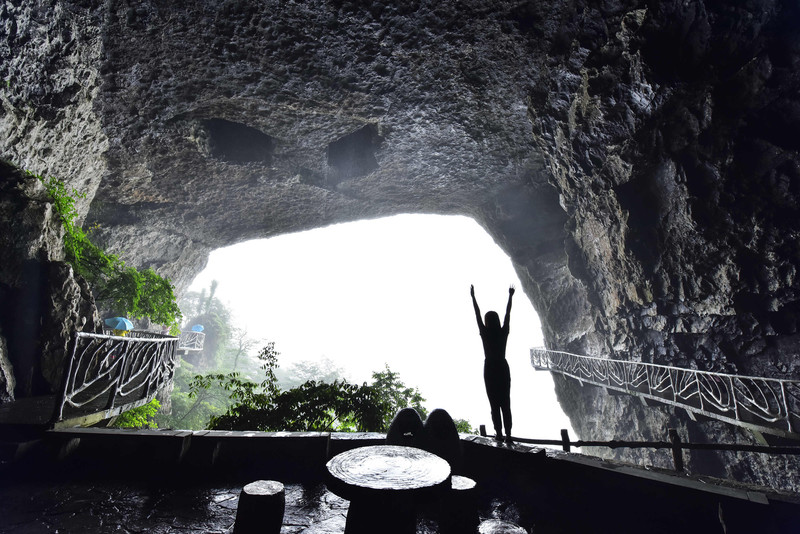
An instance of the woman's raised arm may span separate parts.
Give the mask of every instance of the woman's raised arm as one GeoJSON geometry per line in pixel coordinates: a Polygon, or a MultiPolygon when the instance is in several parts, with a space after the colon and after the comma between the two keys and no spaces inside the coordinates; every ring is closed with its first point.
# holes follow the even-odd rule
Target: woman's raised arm
{"type": "Polygon", "coordinates": [[[472,284],[470,287],[470,294],[472,298],[473,305],[478,325],[481,330],[485,327],[484,326],[482,319],[480,310],[477,302],[475,296],[474,287],[472,284]]]}
{"type": "Polygon", "coordinates": [[[512,298],[515,292],[515,288],[512,284],[509,288],[509,294],[503,328],[507,328],[509,326],[511,307],[512,309],[512,298]]]}

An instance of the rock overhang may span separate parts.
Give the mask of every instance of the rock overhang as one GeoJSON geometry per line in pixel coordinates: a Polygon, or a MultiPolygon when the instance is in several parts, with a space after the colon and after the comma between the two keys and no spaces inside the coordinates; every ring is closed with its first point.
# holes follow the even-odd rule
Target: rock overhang
{"type": "MultiPolygon", "coordinates": [[[[791,74],[800,50],[790,25],[799,15],[790,1],[766,1],[749,4],[660,2],[519,4],[508,2],[415,3],[402,4],[313,1],[287,4],[226,2],[217,6],[153,3],[6,7],[3,16],[17,25],[3,52],[6,78],[14,81],[3,92],[3,155],[35,170],[55,174],[89,191],[90,203],[82,205],[89,224],[100,223],[99,239],[134,262],[156,267],[185,288],[212,249],[241,240],[397,213],[465,214],[476,219],[512,258],[528,295],[541,317],[546,338],[552,347],[712,368],[795,377],[798,316],[796,237],[798,158],[791,131],[797,123],[796,77],[791,74]],[[243,157],[220,154],[209,141],[209,125],[233,124],[266,136],[243,157]]],[[[561,385],[561,395],[575,419],[634,420],[640,409],[561,385]]],[[[684,425],[670,413],[648,424],[655,428],[667,420],[684,425]]]]}

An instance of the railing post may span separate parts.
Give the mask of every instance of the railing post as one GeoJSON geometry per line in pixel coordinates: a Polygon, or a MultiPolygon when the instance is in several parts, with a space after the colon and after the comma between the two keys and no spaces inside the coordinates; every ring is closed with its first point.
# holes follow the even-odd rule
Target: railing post
{"type": "Polygon", "coordinates": [[[684,471],[683,455],[681,446],[681,440],[675,428],[669,428],[668,433],[669,439],[672,444],[672,451],[675,467],[675,471],[680,472],[684,471]]]}
{"type": "Polygon", "coordinates": [[[80,334],[76,332],[73,339],[73,350],[68,356],[68,361],[65,363],[62,378],[62,385],[59,397],[57,399],[54,409],[51,424],[55,424],[63,418],[63,410],[67,397],[75,357],[77,353],[78,341],[80,334]]]}
{"type": "Polygon", "coordinates": [[[621,375],[622,379],[622,386],[626,391],[630,391],[630,386],[631,380],[630,378],[632,374],[631,368],[635,366],[631,366],[626,363],[622,363],[621,366],[622,371],[621,375]]]}
{"type": "MultiPolygon", "coordinates": [[[[155,358],[151,358],[150,362],[148,365],[148,376],[146,382],[145,397],[149,397],[151,392],[151,388],[153,383],[154,370],[158,361],[158,357],[156,356],[155,358]]],[[[156,352],[157,356],[160,353],[162,347],[159,347],[156,352]]]]}
{"type": "Polygon", "coordinates": [[[787,399],[785,388],[785,383],[782,379],[780,382],[781,386],[781,392],[783,399],[784,408],[786,411],[786,417],[788,429],[789,432],[793,432],[792,427],[791,416],[787,399]]]}
{"type": "Polygon", "coordinates": [[[730,390],[733,401],[734,407],[735,418],[737,421],[741,421],[739,411],[738,402],[734,385],[732,377],[727,377],[730,385],[730,390]]]}
{"type": "Polygon", "coordinates": [[[700,402],[700,406],[701,410],[705,411],[704,406],[703,398],[703,394],[700,385],[698,376],[699,376],[697,372],[695,371],[694,373],[695,381],[698,393],[698,395],[700,402]]]}
{"type": "Polygon", "coordinates": [[[109,410],[114,408],[117,394],[118,390],[119,392],[120,383],[123,379],[126,372],[126,366],[128,365],[129,353],[132,341],[125,340],[123,342],[123,349],[120,356],[119,370],[110,389],[110,393],[107,408],[109,410]]]}
{"type": "Polygon", "coordinates": [[[670,369],[668,369],[667,372],[670,382],[670,388],[672,391],[673,397],[673,401],[677,403],[677,391],[675,385],[675,381],[673,377],[673,371],[670,369]]]}
{"type": "Polygon", "coordinates": [[[565,452],[570,452],[571,450],[571,445],[569,436],[568,431],[567,429],[561,429],[562,447],[565,452]]]}

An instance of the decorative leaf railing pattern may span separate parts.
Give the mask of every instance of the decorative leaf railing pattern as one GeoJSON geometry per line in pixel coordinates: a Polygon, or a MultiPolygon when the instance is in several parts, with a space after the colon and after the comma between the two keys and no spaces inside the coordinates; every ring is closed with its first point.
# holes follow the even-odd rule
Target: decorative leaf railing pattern
{"type": "Polygon", "coordinates": [[[531,361],[534,368],[558,373],[585,382],[659,401],[684,408],[688,411],[764,432],[789,437],[800,438],[800,381],[744,376],[685,369],[641,362],[619,360],[574,354],[534,347],[531,351],[531,361]]]}
{"type": "Polygon", "coordinates": [[[191,351],[198,351],[203,350],[205,334],[205,332],[187,331],[185,332],[181,332],[178,343],[178,350],[191,351]]]}
{"type": "Polygon", "coordinates": [[[79,332],[75,335],[72,354],[65,363],[61,394],[55,408],[54,423],[68,418],[102,412],[107,418],[129,409],[150,402],[159,390],[172,380],[176,363],[176,351],[178,338],[152,333],[134,332],[124,337],[111,335],[79,332]]]}

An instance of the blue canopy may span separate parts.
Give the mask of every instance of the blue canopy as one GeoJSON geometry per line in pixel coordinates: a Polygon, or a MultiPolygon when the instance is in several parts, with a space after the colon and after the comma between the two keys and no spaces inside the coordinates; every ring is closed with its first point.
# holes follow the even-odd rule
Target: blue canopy
{"type": "Polygon", "coordinates": [[[133,330],[133,323],[126,318],[122,317],[114,317],[112,318],[105,319],[104,323],[111,328],[115,330],[133,330]]]}
{"type": "Polygon", "coordinates": [[[191,330],[195,332],[202,332],[204,331],[204,327],[202,325],[198,324],[191,326],[191,330]]]}

